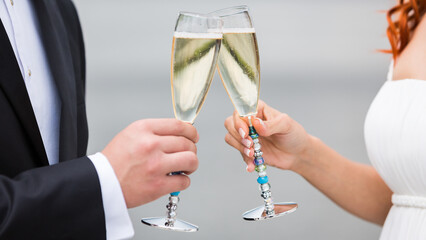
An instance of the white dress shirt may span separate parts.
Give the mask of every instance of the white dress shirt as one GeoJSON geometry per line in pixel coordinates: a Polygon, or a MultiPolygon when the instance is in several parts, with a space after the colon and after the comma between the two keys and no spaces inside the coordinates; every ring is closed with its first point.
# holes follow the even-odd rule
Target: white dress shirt
{"type": "MultiPolygon", "coordinates": [[[[8,36],[21,71],[34,112],[48,159],[50,165],[58,163],[59,153],[59,134],[61,103],[49,66],[41,39],[40,35],[40,31],[37,18],[30,0],[0,0],[0,18],[8,36]]],[[[134,231],[129,216],[119,182],[109,162],[103,154],[99,153],[89,156],[96,169],[100,181],[105,217],[106,231],[107,239],[127,239],[133,237],[134,231]]]]}

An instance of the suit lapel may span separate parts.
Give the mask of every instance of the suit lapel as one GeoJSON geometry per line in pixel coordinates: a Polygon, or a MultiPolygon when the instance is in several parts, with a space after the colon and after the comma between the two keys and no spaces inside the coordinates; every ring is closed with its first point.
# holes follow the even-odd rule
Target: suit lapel
{"type": "Polygon", "coordinates": [[[36,154],[35,158],[38,164],[43,165],[48,165],[47,157],[32,107],[28,94],[17,60],[2,22],[0,20],[0,89],[2,90],[12,106],[20,122],[27,134],[36,154]]]}
{"type": "Polygon", "coordinates": [[[59,156],[59,161],[69,160],[77,157],[77,120],[75,74],[66,28],[59,11],[56,1],[42,0],[37,0],[33,2],[39,20],[40,28],[40,32],[50,67],[61,101],[60,133],[59,156]]]}

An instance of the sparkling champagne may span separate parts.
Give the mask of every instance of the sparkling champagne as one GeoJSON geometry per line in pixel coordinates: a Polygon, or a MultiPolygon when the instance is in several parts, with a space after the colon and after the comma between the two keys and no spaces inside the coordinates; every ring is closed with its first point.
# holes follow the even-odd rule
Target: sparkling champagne
{"type": "Polygon", "coordinates": [[[220,50],[218,66],[221,79],[234,105],[240,116],[246,116],[255,115],[257,112],[257,105],[259,96],[260,78],[260,72],[258,48],[255,32],[253,28],[249,28],[245,29],[224,29],[221,51],[220,50]]]}
{"type": "Polygon", "coordinates": [[[212,81],[218,57],[222,35],[215,33],[198,34],[191,33],[175,32],[173,39],[172,51],[171,76],[172,94],[174,111],[176,118],[185,122],[193,123],[203,104],[212,81]]]}

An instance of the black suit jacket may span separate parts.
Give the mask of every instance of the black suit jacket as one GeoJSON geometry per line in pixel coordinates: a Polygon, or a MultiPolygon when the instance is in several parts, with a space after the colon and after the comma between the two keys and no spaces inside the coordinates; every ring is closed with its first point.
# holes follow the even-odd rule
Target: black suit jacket
{"type": "Polygon", "coordinates": [[[88,134],[85,107],[85,56],[81,29],[75,7],[70,0],[34,0],[33,4],[38,17],[42,39],[50,67],[61,101],[59,157],[60,164],[49,166],[41,137],[25,85],[14,53],[2,23],[0,25],[0,239],[105,239],[105,222],[100,185],[96,171],[90,160],[86,156],[88,134]]]}

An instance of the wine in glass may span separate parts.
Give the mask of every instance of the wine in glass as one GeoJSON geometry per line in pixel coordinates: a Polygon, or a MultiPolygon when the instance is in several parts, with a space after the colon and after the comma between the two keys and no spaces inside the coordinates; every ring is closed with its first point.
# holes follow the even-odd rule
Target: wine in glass
{"type": "Polygon", "coordinates": [[[254,221],[268,219],[284,215],[295,211],[298,207],[297,203],[292,202],[284,203],[273,203],[271,195],[269,180],[266,174],[266,166],[262,157],[261,146],[259,142],[259,137],[251,122],[252,118],[256,116],[259,96],[260,80],[260,71],[258,47],[255,30],[253,27],[247,6],[239,6],[220,10],[209,14],[221,18],[223,22],[223,35],[222,44],[219,56],[218,67],[221,79],[234,106],[241,117],[247,117],[249,124],[249,134],[253,141],[254,145],[254,161],[258,175],[257,181],[260,185],[261,195],[265,204],[242,214],[244,219],[254,221]]]}
{"type": "MultiPolygon", "coordinates": [[[[222,23],[220,18],[196,13],[180,12],[176,23],[172,47],[171,78],[172,97],[175,117],[180,120],[192,125],[203,104],[212,81],[216,67],[222,36],[222,23]]],[[[178,219],[176,219],[176,211],[179,200],[178,196],[180,192],[174,192],[170,194],[166,217],[145,218],[141,221],[147,225],[165,229],[186,232],[194,232],[198,230],[197,226],[178,219]]],[[[174,172],[169,175],[184,174],[181,172],[174,172]]]]}

